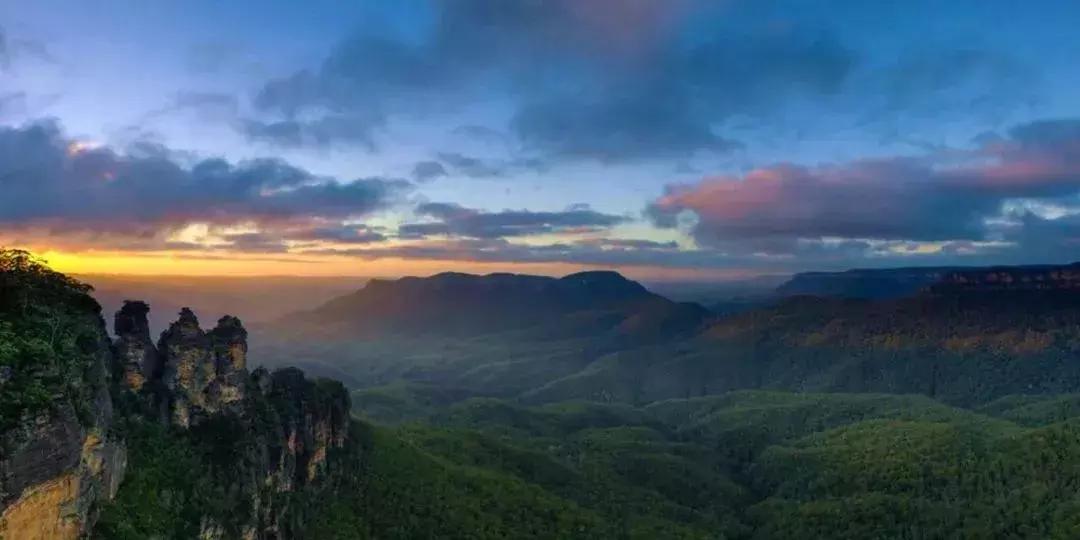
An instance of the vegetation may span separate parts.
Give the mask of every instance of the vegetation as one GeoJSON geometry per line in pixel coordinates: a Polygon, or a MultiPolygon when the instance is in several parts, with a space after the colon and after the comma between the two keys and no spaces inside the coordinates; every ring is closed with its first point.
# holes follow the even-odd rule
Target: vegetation
{"type": "Polygon", "coordinates": [[[104,336],[99,305],[87,295],[90,287],[50,269],[39,259],[24,251],[14,250],[0,250],[0,433],[7,431],[29,417],[70,405],[84,423],[88,423],[93,395],[98,389],[97,383],[103,374],[88,372],[101,364],[97,357],[101,352],[100,343],[104,336]]]}
{"type": "Polygon", "coordinates": [[[743,391],[703,399],[673,400],[643,408],[576,402],[531,408],[493,399],[470,399],[448,408],[433,407],[425,421],[375,428],[368,463],[371,484],[358,491],[362,512],[337,510],[360,521],[362,535],[333,538],[400,538],[467,537],[470,526],[499,533],[520,505],[554,504],[566,517],[524,525],[522,537],[589,537],[557,528],[561,518],[605,525],[596,530],[604,538],[698,537],[703,538],[1074,538],[1080,531],[1075,515],[1080,506],[1080,416],[1027,428],[1008,419],[1029,406],[1028,399],[1014,398],[1017,407],[1000,406],[985,414],[952,407],[921,396],[825,394],[743,391]]]}

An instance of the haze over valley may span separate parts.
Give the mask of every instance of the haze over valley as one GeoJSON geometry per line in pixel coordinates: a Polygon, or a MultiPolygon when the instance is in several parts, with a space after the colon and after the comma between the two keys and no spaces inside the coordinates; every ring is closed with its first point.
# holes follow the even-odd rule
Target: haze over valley
{"type": "Polygon", "coordinates": [[[1080,539],[1080,92],[1080,3],[1061,0],[825,0],[229,0],[0,0],[0,540],[952,540],[1080,539]]]}

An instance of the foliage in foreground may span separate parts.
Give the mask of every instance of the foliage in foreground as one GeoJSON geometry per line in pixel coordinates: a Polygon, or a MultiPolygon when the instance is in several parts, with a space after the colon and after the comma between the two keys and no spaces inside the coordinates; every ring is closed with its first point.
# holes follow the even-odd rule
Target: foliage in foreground
{"type": "Polygon", "coordinates": [[[84,423],[88,423],[95,388],[90,383],[100,378],[85,371],[100,364],[93,359],[101,352],[100,343],[103,335],[98,304],[86,294],[91,287],[50,269],[39,259],[24,251],[0,249],[0,433],[4,433],[25,419],[69,404],[84,423]]]}

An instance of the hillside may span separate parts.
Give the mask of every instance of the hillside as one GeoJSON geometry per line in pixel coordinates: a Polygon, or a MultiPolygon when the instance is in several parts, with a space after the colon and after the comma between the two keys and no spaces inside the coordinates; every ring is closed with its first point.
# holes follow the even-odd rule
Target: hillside
{"type": "Polygon", "coordinates": [[[784,392],[740,391],[704,398],[662,401],[643,408],[573,401],[533,408],[492,399],[470,399],[450,407],[430,407],[421,421],[380,429],[408,441],[414,450],[456,464],[523,481],[598,512],[622,527],[618,538],[716,537],[745,539],[1060,538],[1073,538],[1077,527],[1072,510],[1080,501],[1072,488],[1080,480],[1072,463],[1080,456],[1080,428],[1075,414],[1050,417],[1019,425],[1010,420],[1025,405],[1003,403],[983,413],[951,407],[923,396],[872,394],[795,394],[784,392]],[[658,513],[685,525],[660,533],[651,522],[658,513]]]}
{"type": "Polygon", "coordinates": [[[696,338],[660,349],[633,349],[598,361],[572,376],[537,388],[526,395],[530,400],[609,399],[639,403],[671,398],[705,395],[746,388],[812,391],[919,393],[961,405],[973,405],[1016,393],[1051,394],[1074,391],[1080,387],[1080,367],[1073,361],[1080,352],[1080,295],[1073,289],[967,289],[957,290],[940,289],[901,299],[870,300],[794,297],[771,307],[716,320],[696,338]]]}
{"type": "Polygon", "coordinates": [[[698,304],[673,302],[614,272],[584,272],[559,278],[506,274],[485,275],[441,274],[427,278],[404,278],[394,281],[372,280],[363,289],[336,299],[312,311],[296,313],[268,325],[255,326],[259,355],[270,365],[299,365],[310,372],[338,378],[353,386],[375,386],[403,379],[471,389],[504,396],[524,392],[541,383],[574,374],[599,358],[618,351],[680,341],[697,333],[713,316],[698,304]]]}

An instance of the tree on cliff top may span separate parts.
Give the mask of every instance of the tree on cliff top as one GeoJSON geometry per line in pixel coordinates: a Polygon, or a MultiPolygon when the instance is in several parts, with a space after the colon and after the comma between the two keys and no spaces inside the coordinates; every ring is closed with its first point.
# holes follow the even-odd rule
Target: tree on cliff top
{"type": "Polygon", "coordinates": [[[0,249],[0,433],[7,431],[29,416],[43,412],[65,400],[70,400],[81,418],[85,413],[91,390],[84,382],[87,369],[94,364],[93,359],[101,333],[98,322],[101,307],[87,294],[91,287],[51,269],[39,258],[26,251],[0,249]]]}

